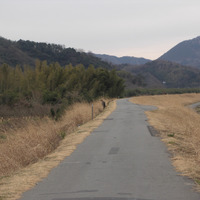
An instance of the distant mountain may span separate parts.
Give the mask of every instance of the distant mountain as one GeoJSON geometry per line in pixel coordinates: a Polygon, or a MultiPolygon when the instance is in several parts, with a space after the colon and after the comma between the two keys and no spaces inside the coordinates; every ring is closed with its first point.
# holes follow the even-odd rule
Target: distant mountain
{"type": "Polygon", "coordinates": [[[104,61],[111,63],[115,65],[125,64],[138,65],[144,64],[150,61],[151,61],[151,60],[143,58],[139,58],[126,56],[120,57],[112,56],[104,54],[93,54],[96,56],[99,58],[100,58],[104,61]]]}
{"type": "Polygon", "coordinates": [[[165,60],[175,62],[181,64],[181,65],[192,66],[200,68],[200,35],[199,37],[189,40],[184,41],[178,44],[163,55],[158,59],[162,60],[165,60]]]}
{"type": "Polygon", "coordinates": [[[53,62],[58,62],[63,66],[69,64],[75,65],[79,64],[83,64],[86,68],[90,65],[94,65],[94,67],[101,67],[109,69],[111,69],[114,67],[112,65],[104,61],[90,53],[81,52],[77,52],[75,49],[71,48],[65,48],[64,46],[55,44],[40,43],[31,41],[23,41],[25,40],[14,41],[8,40],[2,37],[0,37],[0,64],[6,63],[14,67],[15,66],[19,64],[20,65],[27,65],[34,66],[36,58],[37,59],[42,60],[46,60],[48,63],[53,62]]]}
{"type": "Polygon", "coordinates": [[[117,58],[119,57],[104,55],[100,55],[107,59],[107,62],[98,56],[91,53],[79,52],[72,48],[66,48],[62,45],[42,43],[21,40],[17,41],[11,41],[4,38],[0,37],[0,65],[6,63],[14,67],[17,65],[26,65],[35,66],[35,59],[45,60],[49,63],[54,62],[59,62],[63,66],[71,63],[72,65],[83,64],[87,68],[91,63],[95,68],[100,67],[110,69],[116,69],[119,76],[124,79],[127,88],[147,87],[148,88],[179,88],[200,87],[200,69],[179,64],[178,63],[181,59],[184,64],[196,63],[195,66],[200,68],[200,65],[197,65],[198,60],[200,64],[200,37],[196,38],[192,40],[183,42],[172,50],[178,56],[173,56],[170,51],[161,57],[164,60],[158,60],[147,62],[148,60],[143,58],[125,57],[117,58]],[[176,63],[168,61],[164,61],[166,55],[171,55],[171,59],[180,58],[175,60],[176,63]],[[182,50],[182,54],[177,54],[182,50]],[[184,57],[186,61],[184,62],[184,57]]]}
{"type": "Polygon", "coordinates": [[[145,64],[140,66],[133,66],[127,65],[121,66],[121,70],[124,70],[136,75],[140,75],[143,77],[143,81],[147,88],[190,88],[199,87],[200,85],[200,69],[195,68],[193,67],[183,66],[179,64],[167,61],[156,60],[145,64]]]}

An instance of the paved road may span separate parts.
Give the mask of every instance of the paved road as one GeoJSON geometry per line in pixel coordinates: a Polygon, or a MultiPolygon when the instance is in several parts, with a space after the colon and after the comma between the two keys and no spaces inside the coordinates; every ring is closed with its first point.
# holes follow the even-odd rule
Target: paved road
{"type": "Polygon", "coordinates": [[[23,194],[22,200],[113,200],[200,200],[200,195],[192,190],[193,182],[179,175],[174,170],[170,162],[170,156],[166,149],[165,145],[160,141],[159,137],[155,137],[150,134],[144,111],[152,107],[135,105],[125,100],[117,100],[117,109],[105,120],[101,126],[97,129],[73,152],[71,156],[66,158],[57,168],[53,169],[49,176],[41,182],[33,189],[23,194]]]}
{"type": "Polygon", "coordinates": [[[196,102],[198,103],[191,104],[187,107],[194,109],[199,106],[200,106],[200,102],[196,102]]]}

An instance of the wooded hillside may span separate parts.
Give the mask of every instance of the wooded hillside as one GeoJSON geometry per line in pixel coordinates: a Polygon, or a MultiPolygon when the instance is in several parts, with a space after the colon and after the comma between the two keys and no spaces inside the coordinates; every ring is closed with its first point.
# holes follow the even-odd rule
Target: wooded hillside
{"type": "Polygon", "coordinates": [[[144,64],[145,65],[135,66],[127,65],[121,66],[121,69],[125,70],[137,75],[137,76],[140,75],[144,78],[142,80],[146,88],[190,88],[199,87],[200,85],[200,70],[192,67],[189,67],[183,66],[179,64],[167,61],[157,60],[144,64]]]}
{"type": "Polygon", "coordinates": [[[42,60],[46,60],[48,64],[54,62],[59,62],[62,66],[70,64],[74,65],[74,66],[78,64],[82,64],[87,68],[90,64],[94,65],[95,68],[100,67],[106,68],[109,69],[113,69],[113,66],[110,64],[101,60],[102,59],[98,58],[91,53],[79,52],[73,48],[66,48],[62,45],[55,44],[51,44],[35,42],[27,40],[11,41],[6,39],[2,37],[0,37],[0,64],[6,63],[14,67],[18,64],[23,66],[24,65],[29,65],[33,67],[35,66],[35,60],[37,59],[42,60]]]}
{"type": "Polygon", "coordinates": [[[90,102],[100,97],[118,97],[123,95],[124,89],[124,83],[123,79],[119,78],[114,70],[109,71],[109,70],[101,68],[96,69],[91,64],[87,69],[81,64],[74,66],[70,64],[63,67],[58,63],[54,63],[48,64],[47,61],[41,61],[37,60],[34,68],[27,66],[22,67],[18,65],[15,69],[6,64],[0,65],[0,105],[4,104],[12,106],[18,102],[22,100],[28,102],[27,106],[30,107],[32,106],[30,102],[35,101],[41,104],[62,105],[69,105],[75,102],[85,101],[90,102]]]}

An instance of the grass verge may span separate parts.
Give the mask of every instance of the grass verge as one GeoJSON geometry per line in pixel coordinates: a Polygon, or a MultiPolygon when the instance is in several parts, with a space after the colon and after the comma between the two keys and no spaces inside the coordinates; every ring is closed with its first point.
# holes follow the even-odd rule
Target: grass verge
{"type": "Polygon", "coordinates": [[[146,113],[149,120],[149,123],[153,126],[160,132],[162,139],[167,145],[169,149],[173,155],[172,161],[177,170],[182,173],[182,174],[191,178],[197,183],[197,188],[200,192],[200,181],[196,181],[200,179],[200,115],[192,109],[188,108],[186,105],[198,102],[200,102],[200,94],[184,94],[180,95],[166,95],[146,96],[136,97],[129,100],[134,103],[146,105],[153,105],[158,107],[158,109],[153,111],[147,111],[146,113]]]}
{"type": "MultiPolygon", "coordinates": [[[[21,194],[25,191],[33,187],[38,182],[43,178],[47,176],[51,169],[57,166],[65,157],[70,155],[76,148],[77,144],[81,143],[94,129],[98,127],[107,116],[115,109],[116,105],[115,101],[112,101],[106,109],[93,120],[91,120],[91,105],[88,105],[81,108],[77,105],[71,108],[59,122],[54,123],[50,125],[47,119],[40,124],[36,124],[37,126],[33,128],[33,124],[29,124],[31,132],[21,132],[21,139],[26,138],[26,135],[30,135],[33,131],[32,139],[36,137],[38,143],[41,139],[40,134],[42,135],[42,140],[46,140],[44,134],[49,132],[58,134],[63,139],[57,144],[57,148],[45,157],[40,159],[39,161],[29,165],[26,167],[19,165],[12,174],[1,176],[0,183],[0,199],[7,200],[7,199],[12,200],[20,198],[21,194]],[[86,116],[87,114],[88,117],[81,118],[82,115],[86,116]],[[90,121],[86,123],[86,121],[90,121]],[[38,129],[34,128],[38,127],[38,129]],[[48,123],[45,125],[43,124],[48,123]]],[[[101,110],[101,102],[100,103],[100,107],[97,106],[98,102],[94,104],[94,108],[100,108],[98,109],[94,109],[95,117],[101,110]]],[[[36,143],[37,145],[31,149],[33,150],[38,148],[47,153],[45,149],[40,147],[42,145],[36,143]]],[[[23,147],[28,141],[27,139],[21,142],[23,147]]],[[[11,135],[8,137],[19,137],[17,133],[15,135],[11,135]]],[[[55,138],[52,138],[51,142],[46,142],[51,144],[55,138]]],[[[11,155],[15,152],[11,151],[11,155]]],[[[29,130],[27,127],[25,131],[29,130]]],[[[26,148],[21,148],[25,150],[26,152],[26,148]]],[[[34,154],[39,151],[36,150],[34,154]]],[[[10,141],[8,138],[6,141],[10,141]]]]}

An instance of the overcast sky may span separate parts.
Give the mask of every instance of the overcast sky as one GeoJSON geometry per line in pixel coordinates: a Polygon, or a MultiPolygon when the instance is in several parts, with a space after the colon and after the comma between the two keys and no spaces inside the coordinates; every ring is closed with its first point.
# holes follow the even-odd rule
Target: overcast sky
{"type": "Polygon", "coordinates": [[[21,39],[34,41],[60,44],[78,49],[82,49],[86,51],[91,51],[95,53],[107,54],[119,56],[128,56],[143,57],[151,59],[156,59],[175,45],[184,40],[192,39],[200,35],[200,0],[0,0],[0,36],[4,37],[11,40],[17,40],[21,39]]]}

